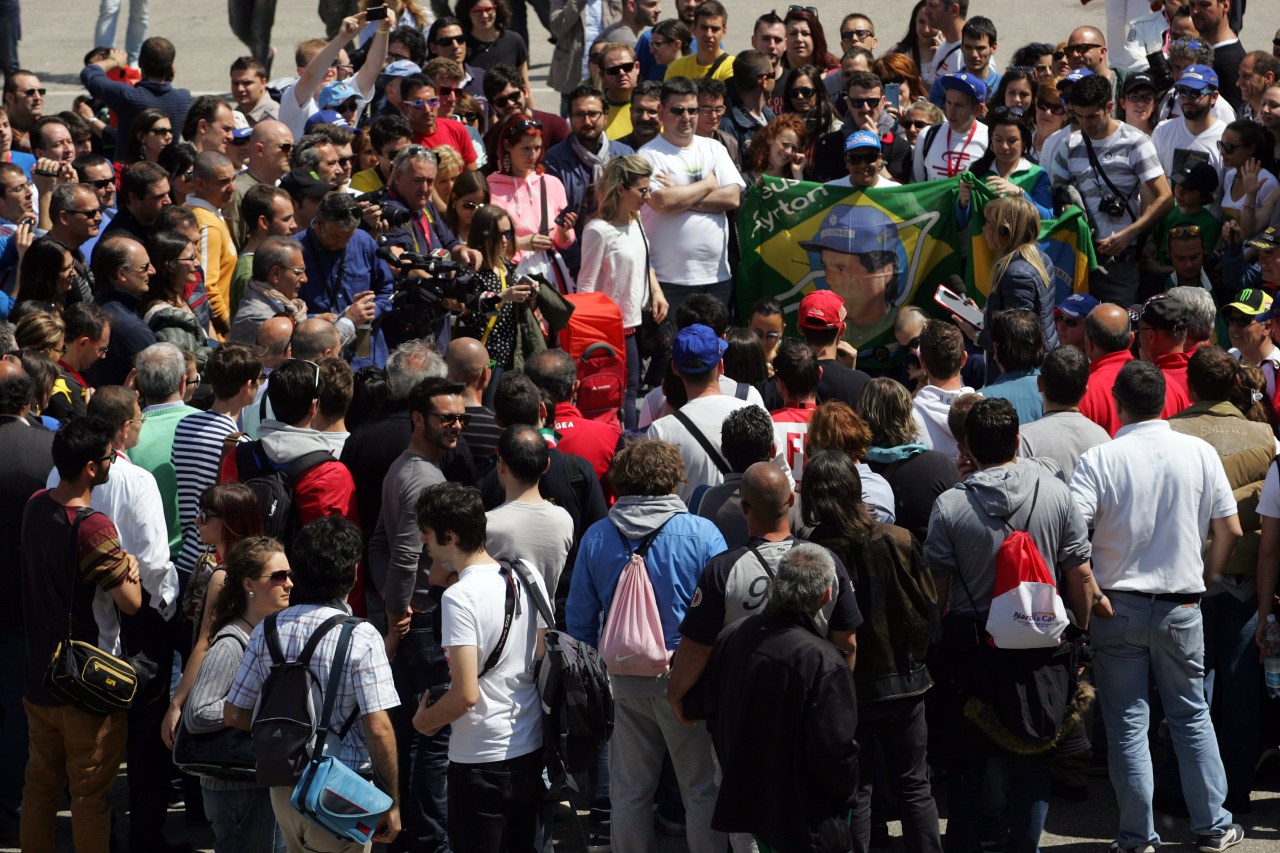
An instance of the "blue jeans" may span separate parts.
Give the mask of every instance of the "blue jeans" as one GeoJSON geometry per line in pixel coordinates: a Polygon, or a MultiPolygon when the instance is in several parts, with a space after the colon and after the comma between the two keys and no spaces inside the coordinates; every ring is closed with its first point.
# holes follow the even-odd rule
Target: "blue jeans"
{"type": "MultiPolygon", "coordinates": [[[[149,20],[149,0],[129,0],[129,19],[126,33],[125,48],[130,65],[137,64],[142,43],[146,37],[149,20]]],[[[123,0],[100,0],[100,9],[95,31],[95,47],[114,47],[117,22],[123,0]]]]}
{"type": "Polygon", "coordinates": [[[1154,778],[1149,744],[1150,704],[1148,681],[1152,675],[1162,699],[1194,833],[1210,835],[1219,834],[1231,823],[1231,814],[1222,807],[1226,794],[1226,779],[1205,696],[1204,627],[1200,605],[1155,601],[1146,596],[1116,592],[1110,596],[1116,616],[1091,621],[1091,634],[1096,649],[1095,676],[1107,732],[1109,768],[1119,810],[1119,828],[1116,840],[1123,846],[1161,843],[1153,822],[1152,801],[1154,778]]]}
{"type": "Polygon", "coordinates": [[[448,743],[451,729],[447,726],[434,736],[425,737],[412,728],[412,718],[424,693],[431,692],[437,699],[446,691],[449,679],[447,663],[437,638],[433,612],[413,613],[410,630],[401,642],[392,670],[402,704],[392,716],[396,729],[400,776],[402,830],[392,849],[428,853],[444,853],[448,852],[446,779],[448,767],[448,743]]]}
{"type": "Polygon", "coordinates": [[[229,789],[216,789],[204,787],[202,791],[206,814],[211,822],[215,837],[214,853],[249,853],[253,851],[271,851],[275,853],[285,853],[285,844],[276,822],[268,788],[252,787],[229,789]]]}
{"type": "Polygon", "coordinates": [[[0,834],[17,834],[24,778],[28,754],[28,733],[27,718],[22,703],[25,674],[25,641],[21,626],[0,629],[0,754],[6,758],[0,765],[0,834]]]}
{"type": "Polygon", "coordinates": [[[986,793],[996,793],[998,803],[995,811],[1001,816],[1000,828],[1007,831],[1006,853],[1036,853],[1049,808],[1052,775],[1049,756],[996,755],[989,760],[986,767],[986,793]]]}

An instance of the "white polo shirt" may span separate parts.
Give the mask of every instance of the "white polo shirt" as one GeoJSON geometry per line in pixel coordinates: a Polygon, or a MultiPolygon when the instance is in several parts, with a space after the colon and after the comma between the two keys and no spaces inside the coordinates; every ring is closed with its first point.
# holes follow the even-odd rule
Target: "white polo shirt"
{"type": "Polygon", "coordinates": [[[1088,449],[1079,459],[1070,483],[1071,494],[1093,532],[1093,572],[1102,589],[1152,593],[1195,593],[1205,591],[1202,554],[1210,519],[1235,516],[1238,507],[1221,461],[1212,446],[1199,438],[1174,432],[1164,420],[1148,420],[1122,427],[1111,442],[1088,449]]]}

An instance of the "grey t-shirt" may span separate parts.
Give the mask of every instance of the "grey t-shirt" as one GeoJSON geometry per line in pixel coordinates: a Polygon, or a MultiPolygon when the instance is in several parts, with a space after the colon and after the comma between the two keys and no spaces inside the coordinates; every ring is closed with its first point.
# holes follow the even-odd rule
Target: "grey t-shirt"
{"type": "Polygon", "coordinates": [[[535,503],[520,501],[508,501],[487,513],[486,551],[496,559],[521,559],[538,570],[549,594],[554,600],[559,578],[565,566],[567,556],[573,545],[573,519],[565,509],[547,501],[535,503]]]}
{"type": "Polygon", "coordinates": [[[406,449],[392,464],[382,484],[382,507],[368,546],[370,576],[385,601],[387,612],[402,613],[411,605],[416,609],[429,610],[428,583],[430,559],[423,548],[415,510],[418,497],[425,488],[446,481],[440,468],[428,458],[406,449]]]}
{"type": "Polygon", "coordinates": [[[1054,460],[1061,467],[1064,481],[1069,482],[1080,457],[1086,450],[1111,440],[1107,431],[1078,412],[1048,412],[1040,419],[1021,427],[1019,431],[1022,439],[1018,455],[1023,458],[1048,458],[1054,460]]]}

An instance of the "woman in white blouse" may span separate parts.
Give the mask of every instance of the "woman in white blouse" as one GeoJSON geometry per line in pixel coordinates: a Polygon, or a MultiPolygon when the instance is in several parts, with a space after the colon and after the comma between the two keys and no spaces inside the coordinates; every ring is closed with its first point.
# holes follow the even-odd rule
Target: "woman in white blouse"
{"type": "Polygon", "coordinates": [[[662,323],[669,307],[649,263],[649,247],[638,214],[650,195],[651,164],[639,155],[627,155],[609,161],[595,187],[594,197],[602,200],[597,216],[586,225],[582,236],[580,269],[577,282],[578,292],[601,292],[609,296],[621,309],[626,337],[627,383],[624,410],[624,427],[635,429],[637,416],[635,405],[639,385],[640,361],[635,335],[641,324],[643,310],[650,310],[655,322],[662,323]]]}

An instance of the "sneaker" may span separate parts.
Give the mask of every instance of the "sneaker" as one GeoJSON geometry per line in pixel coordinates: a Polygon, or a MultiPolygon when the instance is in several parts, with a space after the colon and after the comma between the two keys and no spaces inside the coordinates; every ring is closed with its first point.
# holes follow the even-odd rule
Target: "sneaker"
{"type": "Polygon", "coordinates": [[[1111,842],[1109,849],[1110,853],[1156,853],[1156,846],[1150,843],[1126,846],[1122,845],[1118,842],[1111,842]]]}
{"type": "Polygon", "coordinates": [[[1203,853],[1219,853],[1242,842],[1245,838],[1242,826],[1232,823],[1222,833],[1215,835],[1200,835],[1197,840],[1197,849],[1203,853]]]}
{"type": "Polygon", "coordinates": [[[611,841],[609,837],[592,834],[588,837],[587,842],[586,853],[611,853],[611,841]]]}

